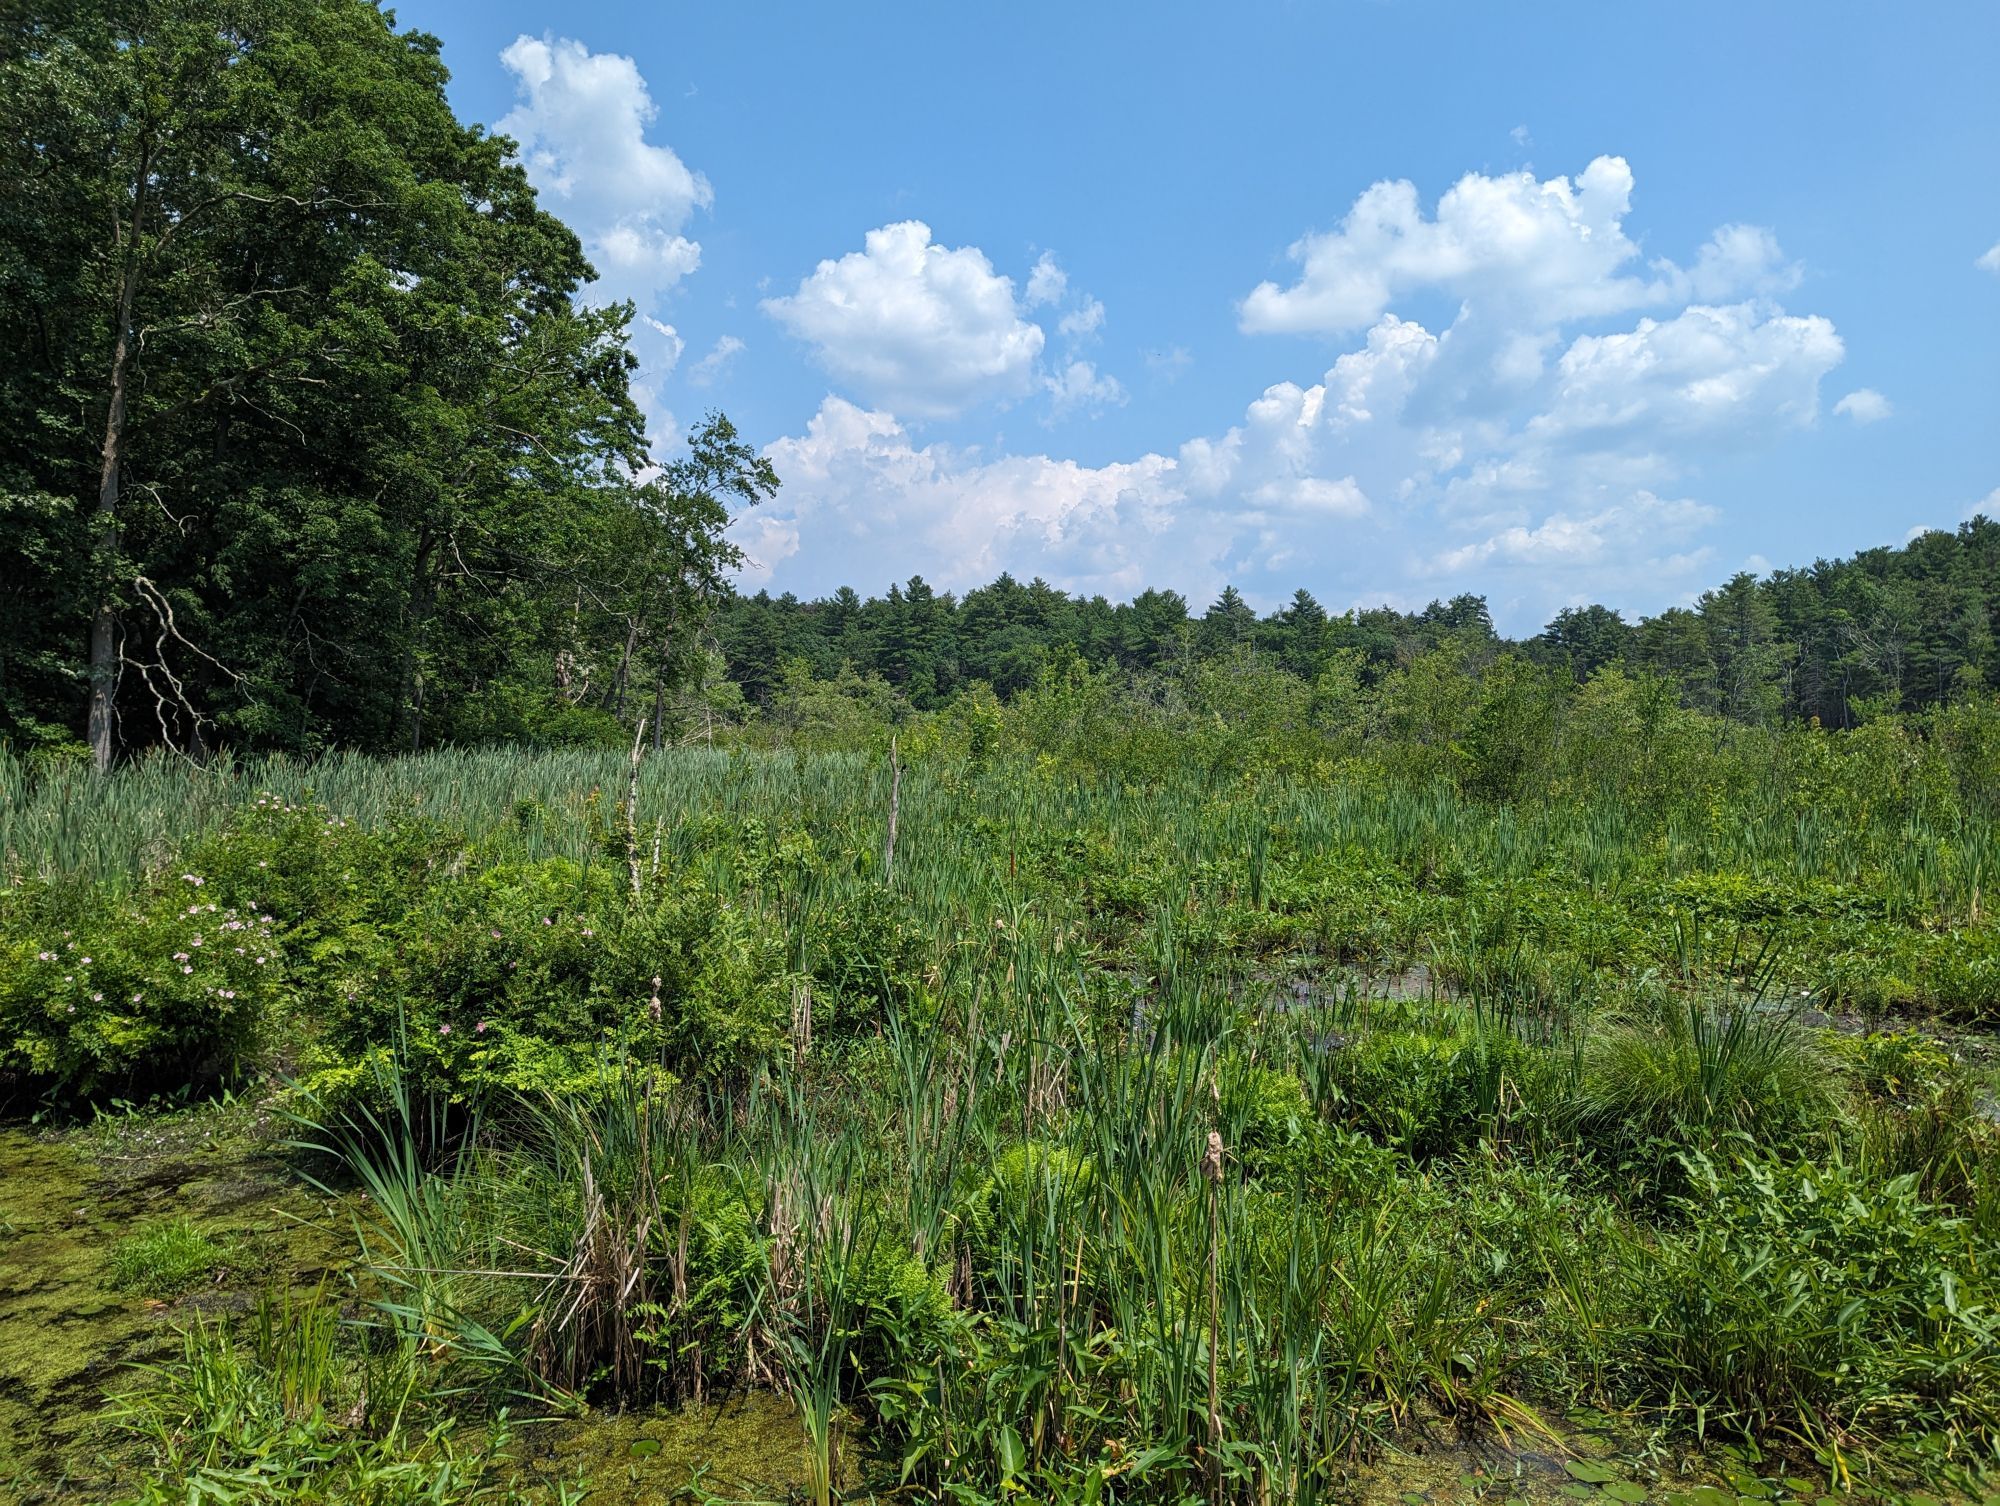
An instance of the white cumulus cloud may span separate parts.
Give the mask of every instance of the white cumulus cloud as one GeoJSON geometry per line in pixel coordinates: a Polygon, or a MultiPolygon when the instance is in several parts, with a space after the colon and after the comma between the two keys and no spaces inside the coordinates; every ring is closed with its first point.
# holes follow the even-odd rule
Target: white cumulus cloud
{"type": "Polygon", "coordinates": [[[867,232],[863,250],[821,262],[792,294],[765,300],[762,307],[787,330],[810,345],[822,367],[870,401],[912,417],[948,417],[984,401],[1018,398],[1031,389],[1045,340],[1041,327],[1024,318],[1011,279],[998,273],[977,247],[948,248],[933,242],[929,226],[914,219],[867,232]]]}
{"type": "Polygon", "coordinates": [[[1406,294],[1433,289],[1457,297],[1485,315],[1550,326],[1688,297],[1716,301],[1751,293],[1780,292],[1797,280],[1768,230],[1726,225],[1699,252],[1692,270],[1663,261],[1641,266],[1639,247],[1623,230],[1634,187],[1633,171],[1622,157],[1599,156],[1573,180],[1562,175],[1539,181],[1530,171],[1495,176],[1467,173],[1439,199],[1434,215],[1426,215],[1413,182],[1380,181],[1361,193],[1334,231],[1304,235],[1289,248],[1300,274],[1289,288],[1267,280],[1250,291],[1239,309],[1241,325],[1248,332],[1341,334],[1367,327],[1406,294]]]}
{"type": "MultiPolygon", "coordinates": [[[[794,296],[767,305],[876,407],[829,398],[803,435],[770,448],[786,490],[739,521],[737,538],[785,586],[806,591],[922,574],[955,590],[1007,569],[1089,592],[1169,585],[1201,600],[1228,581],[1268,609],[1305,581],[1328,601],[1421,600],[1440,590],[1490,590],[1513,628],[1532,631],[1558,606],[1616,591],[1648,610],[1684,597],[1715,561],[1703,538],[1720,513],[1697,494],[1701,459],[1814,427],[1823,383],[1846,353],[1831,321],[1780,306],[1801,275],[1768,229],[1724,224],[1681,263],[1644,255],[1627,226],[1634,180],[1621,158],[1599,157],[1574,179],[1467,174],[1427,211],[1412,184],[1381,183],[1361,193],[1336,230],[1300,239],[1293,284],[1260,283],[1239,307],[1243,328],[1345,337],[1318,375],[1271,381],[1229,425],[1135,460],[1101,466],[913,442],[897,416],[931,417],[1038,381],[1055,416],[1124,400],[1123,387],[1076,351],[1103,318],[1049,253],[1034,264],[1023,299],[978,251],[938,248],[923,225],[884,227],[861,253],[823,264],[794,296]],[[1064,358],[1048,365],[1028,307],[1050,309],[1064,358]],[[949,299],[933,292],[945,257],[967,288],[949,299]]],[[[1835,405],[1843,417],[1865,422],[1880,396],[1860,388],[1835,405]]],[[[1146,360],[1169,377],[1187,358],[1174,349],[1146,360]]]]}
{"type": "Polygon", "coordinates": [[[1167,554],[1186,545],[1171,460],[1157,455],[1096,468],[1039,455],[992,459],[940,443],[918,446],[893,416],[829,396],[800,436],[776,441],[766,452],[785,483],[779,497],[742,515],[732,533],[753,560],[752,579],[766,579],[780,569],[793,587],[816,591],[856,582],[874,589],[918,573],[940,587],[960,589],[989,580],[1003,569],[1045,576],[1070,588],[1128,595],[1169,574],[1167,554]]]}
{"type": "Polygon", "coordinates": [[[1588,512],[1556,511],[1535,526],[1514,525],[1470,543],[1446,551],[1424,563],[1426,574],[1453,575],[1487,563],[1527,566],[1546,570],[1613,565],[1652,571],[1675,568],[1679,561],[1653,553],[1662,547],[1685,542],[1720,516],[1714,508],[1691,500],[1664,500],[1643,489],[1616,503],[1588,512]]]}
{"type": "Polygon", "coordinates": [[[1723,307],[1694,305],[1668,320],[1641,319],[1630,332],[1577,338],[1557,362],[1555,390],[1548,409],[1527,425],[1532,434],[1573,438],[1588,432],[1598,444],[1631,443],[1648,446],[1697,435],[1710,439],[1754,436],[1770,425],[1806,425],[1816,417],[1819,380],[1843,359],[1845,347],[1830,320],[1765,313],[1753,302],[1723,307]]]}
{"type": "Polygon", "coordinates": [[[1893,407],[1889,399],[1876,390],[1864,387],[1848,393],[1835,403],[1833,412],[1847,417],[1858,425],[1866,425],[1881,421],[1891,415],[1893,407]]]}
{"type": "Polygon", "coordinates": [[[633,59],[612,53],[593,53],[579,41],[523,35],[499,55],[515,79],[518,104],[495,128],[518,142],[529,177],[549,205],[577,230],[599,272],[603,293],[647,302],[699,267],[701,247],[683,233],[694,211],[710,207],[714,195],[705,177],[689,168],[669,146],[645,140],[658,111],[633,59]]]}
{"type": "Polygon", "coordinates": [[[1975,264],[1978,269],[2000,276],[2000,242],[1997,243],[1977,258],[1975,264]]]}

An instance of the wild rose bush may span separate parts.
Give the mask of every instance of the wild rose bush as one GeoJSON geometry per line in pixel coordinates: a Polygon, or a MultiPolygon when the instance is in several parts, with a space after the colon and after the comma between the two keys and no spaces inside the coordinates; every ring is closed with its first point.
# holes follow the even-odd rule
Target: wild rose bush
{"type": "Polygon", "coordinates": [[[435,825],[409,819],[368,831],[324,809],[263,794],[215,833],[191,843],[127,898],[95,885],[24,882],[0,897],[0,1099],[69,1103],[226,1078],[267,1045],[274,1065],[324,1101],[370,1092],[376,1062],[397,1051],[425,1089],[466,1101],[496,1092],[574,1091],[598,1080],[608,1056],[660,1062],[685,1075],[734,1073],[765,1059],[786,1040],[794,982],[780,930],[762,910],[686,876],[656,879],[635,899],[622,869],[561,859],[501,861],[435,825]]]}
{"type": "Polygon", "coordinates": [[[232,1075],[256,1046],[287,995],[289,971],[275,916],[259,903],[229,904],[213,899],[206,875],[186,870],[161,875],[128,899],[61,885],[18,886],[0,905],[0,1072],[30,1091],[59,1099],[178,1086],[232,1075]]]}
{"type": "Polygon", "coordinates": [[[371,1063],[395,1044],[405,1074],[456,1099],[477,1099],[497,1089],[531,1093],[581,1090],[599,1081],[608,1059],[663,1061],[684,1074],[729,1072],[761,1060],[782,1041],[789,1016],[791,984],[780,936],[756,914],[690,880],[659,883],[634,900],[616,871],[554,859],[502,865],[433,888],[422,905],[402,918],[387,953],[335,981],[303,1086],[322,1101],[369,1091],[375,1076],[371,1063]]]}

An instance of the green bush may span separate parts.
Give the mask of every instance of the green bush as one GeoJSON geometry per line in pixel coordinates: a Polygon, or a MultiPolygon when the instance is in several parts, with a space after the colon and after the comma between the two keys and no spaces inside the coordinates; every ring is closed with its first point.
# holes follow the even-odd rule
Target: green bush
{"type": "Polygon", "coordinates": [[[1497,1127],[1499,1112],[1509,1101],[1509,1084],[1517,1084],[1535,1070],[1531,1050],[1508,1033],[1467,1029],[1445,1033],[1399,1029],[1372,1030],[1340,1049],[1331,1074],[1351,1126],[1419,1161],[1450,1155],[1473,1146],[1497,1127]]]}
{"type": "Polygon", "coordinates": [[[207,877],[192,869],[156,878],[128,899],[70,886],[22,886],[0,899],[0,1073],[12,1073],[51,1098],[66,1100],[158,1088],[179,1088],[235,1073],[259,1042],[287,996],[287,961],[272,913],[210,899],[207,877]]]}
{"type": "Polygon", "coordinates": [[[1257,1177],[1306,1169],[1321,1127],[1304,1087],[1296,1076],[1264,1066],[1236,1052],[1224,1052],[1215,1064],[1220,1132],[1227,1147],[1246,1175],[1257,1177]]]}
{"type": "Polygon", "coordinates": [[[782,940],[758,915],[690,880],[655,888],[635,902],[611,869],[554,860],[501,865],[441,887],[397,928],[393,955],[342,979],[328,1006],[305,1086],[322,1101],[363,1086],[375,1075],[360,1065],[400,1041],[404,1068],[418,1086],[468,1100],[502,1090],[525,1093],[587,1091],[598,1084],[607,1055],[671,1062],[688,1073],[727,1074],[760,1062],[782,1042],[791,999],[782,940]]]}
{"type": "Polygon", "coordinates": [[[1877,1181],[1849,1166],[1748,1162],[1728,1171],[1695,1157],[1684,1232],[1632,1250],[1624,1374],[1646,1400],[1707,1423],[1746,1431],[1795,1430],[1814,1440],[1839,1436],[1887,1437],[1931,1430],[1971,1438],[1989,1448],[2000,1439],[2000,1355],[1991,1339],[1996,1297],[1987,1239],[1974,1224],[1925,1202],[1911,1176],[1877,1181]]]}
{"type": "Polygon", "coordinates": [[[853,1034],[877,1025],[891,1007],[906,1011],[922,995],[922,933],[901,914],[893,898],[883,891],[869,888],[810,915],[811,974],[816,987],[814,1033],[832,1038],[853,1034]]]}
{"type": "Polygon", "coordinates": [[[462,878],[447,862],[463,845],[435,824],[403,816],[371,830],[316,804],[287,802],[267,792],[230,816],[216,832],[188,846],[179,864],[207,877],[210,898],[271,915],[285,944],[292,973],[302,991],[328,991],[343,972],[365,972],[380,964],[388,936],[419,905],[430,885],[462,878]]]}

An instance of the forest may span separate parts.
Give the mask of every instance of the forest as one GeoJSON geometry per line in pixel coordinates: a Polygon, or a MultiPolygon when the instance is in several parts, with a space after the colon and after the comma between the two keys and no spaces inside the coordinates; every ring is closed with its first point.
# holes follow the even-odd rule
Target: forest
{"type": "Polygon", "coordinates": [[[957,596],[912,579],[877,597],[749,594],[728,524],[785,480],[719,410],[658,456],[635,399],[631,304],[599,301],[581,240],[539,202],[513,143],[453,114],[439,45],[366,0],[37,0],[0,36],[0,936],[0,1503],[593,1506],[645,1501],[1490,1506],[1922,1506],[2000,1499],[2000,523],[1984,518],[1844,559],[1733,579],[1652,618],[1581,605],[1512,640],[1473,593],[1413,612],[1144,593],[1120,605],[1005,576],[957,596]]]}

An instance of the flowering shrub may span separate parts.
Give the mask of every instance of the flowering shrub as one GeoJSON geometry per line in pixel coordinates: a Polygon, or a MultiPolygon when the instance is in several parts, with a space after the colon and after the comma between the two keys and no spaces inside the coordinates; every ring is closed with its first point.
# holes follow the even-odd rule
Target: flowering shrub
{"type": "Polygon", "coordinates": [[[449,833],[430,823],[405,819],[371,831],[316,805],[291,803],[262,793],[214,834],[189,847],[180,861],[205,875],[210,896],[241,905],[254,898],[273,917],[287,948],[301,995],[313,996],[329,990],[338,974],[375,967],[395,928],[420,901],[461,845],[449,833]]]}
{"type": "Polygon", "coordinates": [[[0,1070],[53,1097],[91,1096],[105,1091],[174,1086],[233,1072],[258,1040],[286,993],[286,965],[273,914],[259,904],[230,905],[213,898],[206,875],[189,869],[158,878],[131,899],[113,900],[99,891],[27,885],[10,893],[0,908],[0,1070]]]}
{"type": "Polygon", "coordinates": [[[479,1097],[497,1089],[534,1093],[583,1089],[598,1081],[607,1053],[657,1059],[702,1072],[729,1071],[761,1059],[779,1044],[789,1017],[790,987],[781,939],[757,917],[691,881],[658,889],[634,904],[615,871],[560,860],[502,865],[434,887],[425,904],[398,921],[392,947],[333,980],[304,1086],[322,1100],[374,1080],[353,1065],[387,1044],[398,1043],[406,1073],[455,1097],[479,1097]]]}

